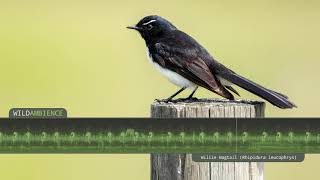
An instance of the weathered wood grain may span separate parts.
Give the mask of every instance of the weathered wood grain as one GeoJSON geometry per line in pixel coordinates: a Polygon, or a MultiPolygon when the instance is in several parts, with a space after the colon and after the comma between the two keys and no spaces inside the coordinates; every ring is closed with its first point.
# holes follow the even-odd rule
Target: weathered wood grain
{"type": "MultiPolygon", "coordinates": [[[[233,162],[215,162],[211,163],[205,162],[193,162],[191,154],[151,154],[151,180],[263,180],[263,163],[233,162]]],[[[178,101],[174,103],[158,103],[156,102],[151,105],[151,117],[158,118],[184,118],[197,117],[216,118],[239,117],[264,117],[264,103],[256,101],[248,101],[244,100],[232,101],[221,99],[203,99],[193,102],[188,102],[178,101]]]]}

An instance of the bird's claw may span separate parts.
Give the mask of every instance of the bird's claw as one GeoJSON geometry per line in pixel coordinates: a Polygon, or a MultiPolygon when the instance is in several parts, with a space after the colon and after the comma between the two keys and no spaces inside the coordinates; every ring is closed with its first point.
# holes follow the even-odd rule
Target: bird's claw
{"type": "Polygon", "coordinates": [[[170,98],[164,99],[155,99],[156,102],[161,103],[176,102],[187,102],[198,101],[199,99],[195,97],[189,97],[185,98],[180,98],[176,100],[168,99],[170,98]]]}
{"type": "Polygon", "coordinates": [[[195,97],[189,97],[191,98],[187,98],[187,100],[194,101],[198,101],[199,99],[195,97]]]}
{"type": "Polygon", "coordinates": [[[178,101],[187,102],[198,101],[199,99],[195,97],[186,97],[188,98],[184,98],[178,99],[178,101]]]}
{"type": "Polygon", "coordinates": [[[165,103],[172,102],[172,99],[155,99],[155,101],[159,103],[164,102],[165,103]]]}

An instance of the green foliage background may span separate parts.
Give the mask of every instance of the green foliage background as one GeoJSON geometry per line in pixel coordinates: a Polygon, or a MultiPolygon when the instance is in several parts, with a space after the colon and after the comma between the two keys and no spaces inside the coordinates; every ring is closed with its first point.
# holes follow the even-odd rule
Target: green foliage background
{"type": "MultiPolygon", "coordinates": [[[[124,27],[135,23],[145,15],[156,14],[166,17],[178,27],[193,36],[205,46],[216,58],[235,71],[263,85],[286,94],[298,105],[299,109],[282,111],[268,104],[266,111],[267,117],[314,117],[319,116],[318,106],[320,85],[319,84],[319,32],[320,2],[315,0],[303,1],[299,0],[265,1],[260,0],[234,1],[193,1],[189,0],[173,1],[166,0],[160,1],[127,1],[123,0],[113,1],[104,0],[78,1],[67,0],[48,1],[32,0],[28,1],[16,0],[1,0],[0,5],[0,103],[0,116],[6,117],[10,108],[15,107],[65,107],[71,117],[134,117],[149,116],[149,104],[156,98],[166,97],[177,89],[157,73],[147,61],[144,43],[137,33],[128,30],[124,27]]],[[[149,155],[0,155],[0,179],[48,179],[132,179],[143,180],[149,179],[149,155]]],[[[309,155],[304,163],[266,163],[265,179],[317,179],[315,169],[320,159],[318,155],[309,155]]],[[[218,97],[204,89],[196,93],[198,97],[218,97]]],[[[260,99],[246,92],[239,90],[243,98],[260,99]]]]}

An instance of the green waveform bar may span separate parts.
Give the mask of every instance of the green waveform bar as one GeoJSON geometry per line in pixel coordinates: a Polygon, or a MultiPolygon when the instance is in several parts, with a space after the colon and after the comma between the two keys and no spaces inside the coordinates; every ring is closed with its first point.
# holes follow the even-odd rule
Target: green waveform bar
{"type": "Polygon", "coordinates": [[[285,152],[320,153],[320,119],[206,119],[198,119],[194,120],[186,119],[163,119],[159,120],[153,119],[77,119],[55,120],[12,120],[4,119],[0,121],[0,153],[152,153],[159,152],[194,153],[217,152],[285,152]]]}

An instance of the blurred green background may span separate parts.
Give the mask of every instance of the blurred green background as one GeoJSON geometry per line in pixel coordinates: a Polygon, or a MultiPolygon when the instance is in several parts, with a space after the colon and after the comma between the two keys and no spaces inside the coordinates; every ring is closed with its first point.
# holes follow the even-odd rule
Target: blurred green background
{"type": "MultiPolygon", "coordinates": [[[[164,0],[160,1],[126,1],[122,0],[112,1],[104,0],[78,1],[64,0],[48,1],[32,0],[28,1],[16,0],[0,0],[0,117],[7,117],[9,109],[13,107],[65,107],[71,117],[149,117],[149,104],[156,98],[165,98],[178,89],[155,71],[146,58],[146,48],[144,42],[136,32],[130,31],[124,27],[134,24],[145,15],[157,14],[169,19],[179,28],[194,37],[218,60],[237,72],[265,86],[286,94],[298,105],[299,109],[289,110],[280,110],[267,103],[266,112],[267,117],[319,117],[318,104],[320,97],[319,71],[320,13],[320,2],[315,0],[304,1],[300,0],[264,1],[260,0],[244,1],[193,1],[189,0],[179,1],[164,0]]],[[[12,180],[21,179],[26,180],[55,179],[66,180],[75,179],[79,180],[92,179],[126,179],[145,180],[149,179],[149,155],[0,155],[0,179],[12,180]]],[[[265,163],[265,176],[267,180],[299,180],[303,178],[318,179],[316,170],[320,159],[320,155],[308,155],[304,163],[265,163]]],[[[202,89],[196,93],[197,97],[218,97],[207,91],[202,89]]],[[[241,97],[249,99],[260,99],[247,92],[240,90],[241,97]]],[[[191,92],[186,92],[181,96],[185,96],[191,92]]]]}

